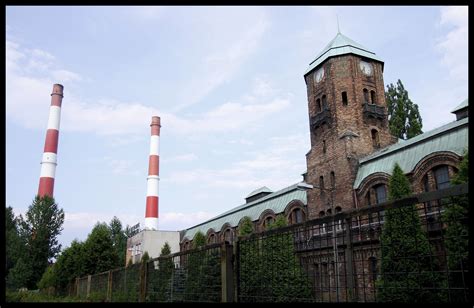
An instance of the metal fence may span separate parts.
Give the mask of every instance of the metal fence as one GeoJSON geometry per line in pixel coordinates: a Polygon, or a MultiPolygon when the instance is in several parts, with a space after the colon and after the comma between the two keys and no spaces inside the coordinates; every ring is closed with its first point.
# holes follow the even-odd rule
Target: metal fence
{"type": "Polygon", "coordinates": [[[317,302],[471,302],[469,285],[467,212],[468,206],[468,184],[463,184],[443,190],[421,194],[393,202],[386,202],[375,206],[351,210],[298,224],[238,238],[234,243],[214,244],[157,258],[141,263],[103,273],[76,279],[75,291],[78,297],[95,301],[202,302],[288,302],[292,301],[317,302]]]}
{"type": "Polygon", "coordinates": [[[240,302],[306,301],[322,302],[468,302],[471,298],[468,284],[467,251],[468,232],[467,228],[468,184],[414,196],[395,202],[387,202],[370,207],[353,210],[241,238],[236,243],[237,295],[240,302]]]}

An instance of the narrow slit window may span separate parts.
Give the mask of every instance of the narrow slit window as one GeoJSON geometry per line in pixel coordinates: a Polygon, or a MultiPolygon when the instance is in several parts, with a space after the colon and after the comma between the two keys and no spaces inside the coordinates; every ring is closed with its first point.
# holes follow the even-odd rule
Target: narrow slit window
{"type": "Polygon", "coordinates": [[[344,106],[347,106],[348,104],[347,92],[345,91],[343,91],[342,94],[342,102],[344,106]]]}

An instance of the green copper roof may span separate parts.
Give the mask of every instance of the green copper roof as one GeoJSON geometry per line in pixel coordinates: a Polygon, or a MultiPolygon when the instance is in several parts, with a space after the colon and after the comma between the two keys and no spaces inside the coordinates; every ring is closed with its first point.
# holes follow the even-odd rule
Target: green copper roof
{"type": "Polygon", "coordinates": [[[241,218],[248,215],[253,221],[258,220],[262,212],[267,209],[271,209],[276,214],[284,212],[286,206],[293,200],[298,200],[307,205],[306,190],[302,188],[297,183],[278,191],[251,202],[241,205],[219,215],[207,221],[188,229],[184,230],[184,234],[183,239],[193,240],[195,234],[199,231],[206,234],[208,230],[212,228],[216,232],[220,231],[222,227],[225,223],[229,223],[233,227],[237,226],[241,218]]]}
{"type": "Polygon", "coordinates": [[[466,99],[462,102],[456,107],[451,111],[451,113],[455,113],[455,112],[467,107],[468,107],[468,99],[466,99]]]}
{"type": "Polygon", "coordinates": [[[263,187],[262,187],[253,191],[248,195],[247,196],[246,198],[248,198],[252,196],[256,195],[263,192],[267,192],[271,193],[274,192],[267,187],[265,186],[263,187]]]}
{"type": "Polygon", "coordinates": [[[363,46],[344,35],[340,33],[337,33],[336,37],[328,43],[328,45],[322,50],[310,64],[308,68],[305,73],[305,75],[307,74],[320,64],[330,57],[332,57],[350,53],[358,55],[379,61],[383,63],[383,61],[379,58],[372,52],[363,46]]]}
{"type": "Polygon", "coordinates": [[[394,144],[363,158],[359,160],[360,165],[358,171],[353,187],[358,188],[363,180],[368,176],[376,172],[381,172],[391,175],[395,162],[397,162],[405,173],[409,173],[415,168],[416,164],[429,154],[440,151],[448,151],[453,152],[461,156],[468,147],[468,117],[461,120],[452,122],[440,127],[407,140],[394,144]]]}

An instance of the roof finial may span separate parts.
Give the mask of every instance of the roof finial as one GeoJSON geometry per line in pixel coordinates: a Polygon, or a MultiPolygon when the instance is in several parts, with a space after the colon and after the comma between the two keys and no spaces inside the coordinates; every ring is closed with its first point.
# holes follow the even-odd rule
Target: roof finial
{"type": "Polygon", "coordinates": [[[340,33],[339,22],[338,18],[338,14],[336,14],[337,20],[338,29],[338,33],[340,33]]]}

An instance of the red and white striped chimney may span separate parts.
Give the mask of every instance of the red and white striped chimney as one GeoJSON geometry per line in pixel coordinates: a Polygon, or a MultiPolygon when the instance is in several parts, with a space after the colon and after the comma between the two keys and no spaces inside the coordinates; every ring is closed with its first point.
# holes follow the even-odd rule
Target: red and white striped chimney
{"type": "Polygon", "coordinates": [[[48,124],[43,156],[42,157],[40,178],[38,194],[41,197],[48,195],[53,198],[55,172],[57,163],[57,154],[59,131],[61,107],[63,96],[63,85],[59,84],[54,84],[51,96],[51,101],[48,124]]]}
{"type": "Polygon", "coordinates": [[[147,181],[147,196],[146,203],[145,226],[145,230],[158,230],[158,209],[159,199],[158,195],[159,187],[159,151],[160,121],[160,117],[153,115],[151,125],[151,139],[150,144],[149,167],[147,181]]]}

